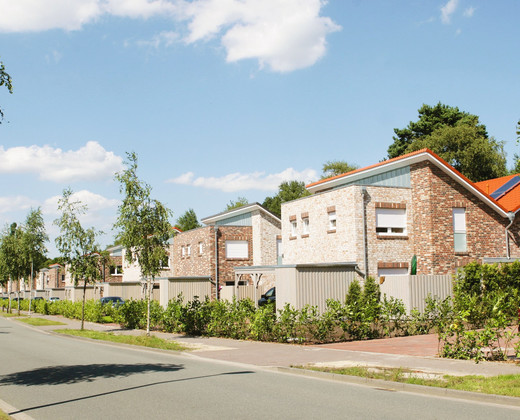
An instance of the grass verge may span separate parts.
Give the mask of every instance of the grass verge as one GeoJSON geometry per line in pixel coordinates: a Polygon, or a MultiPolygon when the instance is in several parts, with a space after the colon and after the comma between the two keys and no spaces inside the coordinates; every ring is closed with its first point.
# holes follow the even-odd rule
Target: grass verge
{"type": "Polygon", "coordinates": [[[436,387],[491,394],[515,397],[520,397],[520,375],[502,375],[490,377],[469,375],[470,376],[454,376],[446,375],[439,379],[422,378],[421,373],[401,368],[379,368],[357,367],[335,368],[309,367],[295,366],[295,367],[344,375],[356,376],[374,379],[379,379],[403,383],[436,387]]]}
{"type": "Polygon", "coordinates": [[[0,410],[0,420],[9,420],[12,418],[4,412],[0,410]]]}
{"type": "Polygon", "coordinates": [[[33,318],[25,317],[20,319],[19,320],[19,321],[34,326],[42,326],[61,325],[65,325],[67,324],[61,322],[40,318],[33,318]]]}
{"type": "Polygon", "coordinates": [[[26,317],[26,315],[20,314],[22,315],[18,315],[17,311],[13,311],[12,313],[4,312],[0,312],[0,316],[7,317],[18,317],[23,318],[21,317],[26,317]]]}
{"type": "Polygon", "coordinates": [[[127,335],[118,335],[108,332],[102,332],[90,330],[61,329],[54,331],[58,333],[83,337],[98,340],[134,345],[160,349],[167,350],[182,351],[188,350],[190,349],[172,340],[167,340],[152,336],[141,335],[137,336],[127,335]]]}

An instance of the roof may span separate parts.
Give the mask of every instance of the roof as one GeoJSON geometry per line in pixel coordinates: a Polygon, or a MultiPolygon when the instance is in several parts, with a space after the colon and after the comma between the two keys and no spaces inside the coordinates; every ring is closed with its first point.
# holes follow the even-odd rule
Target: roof
{"type": "Polygon", "coordinates": [[[376,175],[423,161],[428,161],[434,165],[497,212],[504,217],[508,217],[508,212],[517,212],[520,208],[520,188],[517,186],[508,192],[497,201],[490,194],[516,175],[513,175],[492,180],[474,183],[429,149],[422,149],[417,151],[372,165],[309,184],[305,187],[312,193],[322,192],[326,190],[363,179],[369,176],[376,175]]]}
{"type": "Polygon", "coordinates": [[[278,217],[269,211],[258,203],[252,203],[230,210],[229,210],[200,220],[207,225],[211,225],[223,220],[227,219],[231,217],[237,216],[248,213],[258,210],[267,214],[274,218],[278,221],[280,221],[279,217],[278,217]]]}

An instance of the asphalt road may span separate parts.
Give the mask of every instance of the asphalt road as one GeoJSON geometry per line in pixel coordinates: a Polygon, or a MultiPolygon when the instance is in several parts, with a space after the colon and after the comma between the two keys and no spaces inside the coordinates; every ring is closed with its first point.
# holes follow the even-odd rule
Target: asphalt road
{"type": "Polygon", "coordinates": [[[133,349],[45,334],[0,317],[0,399],[16,409],[11,415],[22,414],[37,419],[192,419],[235,418],[254,419],[263,418],[304,419],[309,418],[396,419],[412,418],[429,419],[520,419],[520,410],[508,407],[426,396],[277,373],[248,366],[204,360],[195,357],[133,349]]]}

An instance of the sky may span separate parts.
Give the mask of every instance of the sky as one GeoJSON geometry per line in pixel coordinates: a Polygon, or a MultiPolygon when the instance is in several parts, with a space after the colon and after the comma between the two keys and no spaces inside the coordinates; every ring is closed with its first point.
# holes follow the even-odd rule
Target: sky
{"type": "Polygon", "coordinates": [[[319,179],[324,162],[340,159],[364,167],[385,159],[395,128],[403,128],[416,119],[421,105],[441,102],[479,116],[491,136],[505,143],[509,167],[513,167],[513,154],[520,153],[515,131],[520,115],[520,57],[518,53],[520,2],[513,0],[207,0],[0,0],[0,59],[13,80],[13,94],[0,86],[0,105],[6,116],[0,127],[0,225],[23,222],[31,208],[41,207],[50,239],[49,256],[58,256],[53,240],[59,232],[53,222],[58,216],[57,203],[65,188],[72,188],[74,197],[89,207],[81,222],[101,230],[100,245],[112,244],[115,233],[112,228],[122,196],[113,175],[125,168],[126,152],[137,153],[140,178],[152,187],[152,195],[173,211],[172,222],[192,207],[200,219],[222,212],[228,203],[244,196],[249,202],[260,202],[276,193],[280,182],[294,179],[308,183],[319,179]]]}

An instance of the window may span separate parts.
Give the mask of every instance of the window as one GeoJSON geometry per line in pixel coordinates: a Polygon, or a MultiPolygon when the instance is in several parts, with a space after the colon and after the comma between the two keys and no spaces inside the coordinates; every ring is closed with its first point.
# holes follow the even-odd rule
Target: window
{"type": "Polygon", "coordinates": [[[307,217],[302,219],[303,227],[303,233],[304,235],[308,235],[309,233],[309,218],[307,217]]]}
{"type": "Polygon", "coordinates": [[[162,269],[169,269],[170,267],[170,256],[171,255],[167,254],[167,259],[165,261],[161,261],[161,265],[162,269]]]}
{"type": "Polygon", "coordinates": [[[225,242],[226,256],[227,259],[248,259],[249,257],[248,241],[236,240],[229,240],[225,242]]]}
{"type": "Polygon", "coordinates": [[[186,248],[186,252],[188,257],[192,256],[191,255],[191,245],[187,245],[186,248]]]}
{"type": "Polygon", "coordinates": [[[184,257],[186,256],[186,250],[185,246],[182,246],[181,249],[181,256],[184,257]]]}
{"type": "Polygon", "coordinates": [[[385,236],[383,235],[392,236],[401,236],[406,235],[406,209],[376,208],[376,231],[378,235],[385,236]]]}
{"type": "Polygon", "coordinates": [[[328,219],[329,221],[328,226],[328,230],[336,230],[336,212],[334,211],[332,211],[328,213],[328,219]]]}
{"type": "Polygon", "coordinates": [[[110,268],[110,275],[121,275],[123,274],[123,270],[122,265],[111,265],[110,268]]]}
{"type": "Polygon", "coordinates": [[[203,242],[199,242],[198,245],[198,249],[199,255],[202,255],[203,253],[203,242]]]}
{"type": "Polygon", "coordinates": [[[297,235],[297,222],[298,221],[294,220],[292,221],[291,222],[291,237],[296,237],[297,235]]]}
{"type": "Polygon", "coordinates": [[[408,275],[408,268],[378,268],[378,276],[380,277],[384,276],[385,277],[391,276],[408,275]]]}
{"type": "Polygon", "coordinates": [[[454,242],[454,252],[467,252],[466,224],[466,208],[453,208],[453,220],[454,242]]]}

